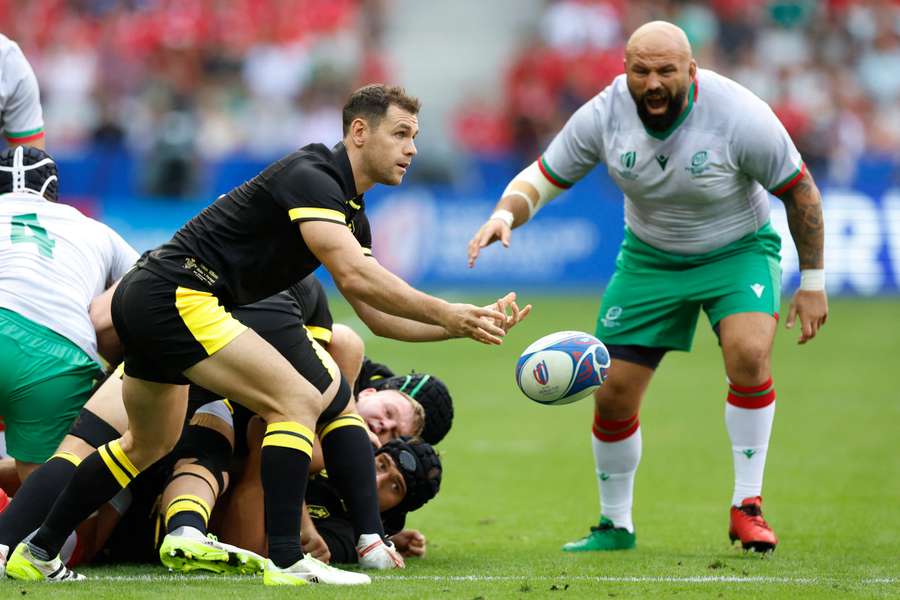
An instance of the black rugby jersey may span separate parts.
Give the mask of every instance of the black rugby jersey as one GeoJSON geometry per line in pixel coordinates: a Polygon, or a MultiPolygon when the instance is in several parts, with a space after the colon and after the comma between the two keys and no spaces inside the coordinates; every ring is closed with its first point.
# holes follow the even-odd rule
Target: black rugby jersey
{"type": "Polygon", "coordinates": [[[211,292],[227,307],[252,303],[284,290],[312,272],[321,264],[306,245],[298,228],[298,223],[313,220],[328,221],[348,225],[366,254],[371,254],[371,230],[364,211],[363,195],[357,193],[346,148],[340,143],[331,150],[321,144],[310,144],[273,163],[252,179],[224,194],[180,229],[170,241],[142,257],[137,264],[178,285],[211,292]]]}

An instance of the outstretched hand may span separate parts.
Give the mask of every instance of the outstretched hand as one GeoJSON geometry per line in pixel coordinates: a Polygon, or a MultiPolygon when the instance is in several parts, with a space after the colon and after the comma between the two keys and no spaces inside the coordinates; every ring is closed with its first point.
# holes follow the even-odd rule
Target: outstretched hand
{"type": "Polygon", "coordinates": [[[504,247],[509,247],[511,236],[511,228],[503,221],[496,218],[492,218],[487,220],[479,229],[471,240],[468,245],[468,264],[469,268],[473,268],[480,253],[481,249],[496,241],[500,241],[504,247]]]}
{"type": "Polygon", "coordinates": [[[529,304],[520,309],[516,301],[516,292],[510,292],[503,297],[499,299],[493,304],[484,308],[493,308],[504,314],[506,318],[498,324],[507,332],[514,326],[526,318],[532,309],[532,305],[529,304]]]}
{"type": "Polygon", "coordinates": [[[506,322],[507,317],[504,313],[497,310],[493,305],[483,308],[468,304],[450,304],[446,316],[441,324],[452,337],[467,337],[479,342],[490,345],[500,345],[506,332],[504,328],[497,324],[506,322]]]}
{"type": "Polygon", "coordinates": [[[801,329],[798,344],[804,344],[816,336],[819,329],[825,324],[828,314],[827,296],[825,291],[797,290],[792,299],[790,305],[788,317],[785,323],[787,329],[793,328],[795,321],[799,317],[801,329]]]}

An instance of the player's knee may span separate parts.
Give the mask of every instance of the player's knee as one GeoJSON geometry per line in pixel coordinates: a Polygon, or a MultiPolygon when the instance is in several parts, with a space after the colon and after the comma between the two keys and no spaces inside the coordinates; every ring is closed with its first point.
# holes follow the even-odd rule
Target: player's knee
{"type": "Polygon", "coordinates": [[[746,385],[756,385],[766,380],[770,374],[770,348],[766,345],[747,342],[736,345],[727,350],[726,368],[729,379],[736,383],[746,385]]]}
{"type": "Polygon", "coordinates": [[[594,393],[596,411],[606,418],[616,420],[632,417],[638,410],[640,402],[640,393],[628,382],[611,378],[594,393]]]}
{"type": "Polygon", "coordinates": [[[361,363],[365,350],[365,345],[361,337],[349,327],[339,324],[334,324],[332,334],[332,339],[329,344],[328,349],[345,357],[356,359],[361,363]]]}

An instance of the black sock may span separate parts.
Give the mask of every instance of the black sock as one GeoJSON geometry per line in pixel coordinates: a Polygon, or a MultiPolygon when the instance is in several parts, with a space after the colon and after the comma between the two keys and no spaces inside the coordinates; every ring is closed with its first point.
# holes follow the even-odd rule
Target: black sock
{"type": "Polygon", "coordinates": [[[67,537],[79,524],[131,482],[139,472],[120,448],[118,439],[102,446],[83,461],[76,470],[71,480],[53,505],[49,514],[29,544],[36,556],[46,555],[52,558],[58,555],[67,537]]]}
{"type": "Polygon", "coordinates": [[[313,434],[307,427],[295,422],[277,422],[267,426],[261,449],[261,477],[264,494],[265,516],[269,557],[275,565],[282,568],[291,566],[303,557],[300,541],[302,503],[304,499],[312,447],[313,434]]]}
{"type": "Polygon", "coordinates": [[[54,502],[72,478],[80,459],[69,453],[58,453],[32,473],[20,487],[11,503],[0,515],[0,543],[12,549],[22,541],[26,536],[39,527],[50,511],[54,502]]]}
{"type": "Polygon", "coordinates": [[[376,484],[373,448],[361,417],[355,414],[346,414],[335,419],[320,429],[320,437],[326,468],[330,481],[335,484],[351,515],[356,535],[376,533],[383,536],[384,530],[380,515],[376,484]]]}

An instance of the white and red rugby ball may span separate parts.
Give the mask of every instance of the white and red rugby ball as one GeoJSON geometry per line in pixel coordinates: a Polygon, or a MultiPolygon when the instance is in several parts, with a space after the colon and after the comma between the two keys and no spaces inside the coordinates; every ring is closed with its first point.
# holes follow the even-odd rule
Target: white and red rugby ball
{"type": "Polygon", "coordinates": [[[521,391],[530,399],[541,404],[558,405],[571,403],[587,396],[605,382],[610,364],[610,356],[604,344],[592,335],[577,331],[563,331],[544,336],[528,346],[517,361],[516,380],[521,391]]]}

